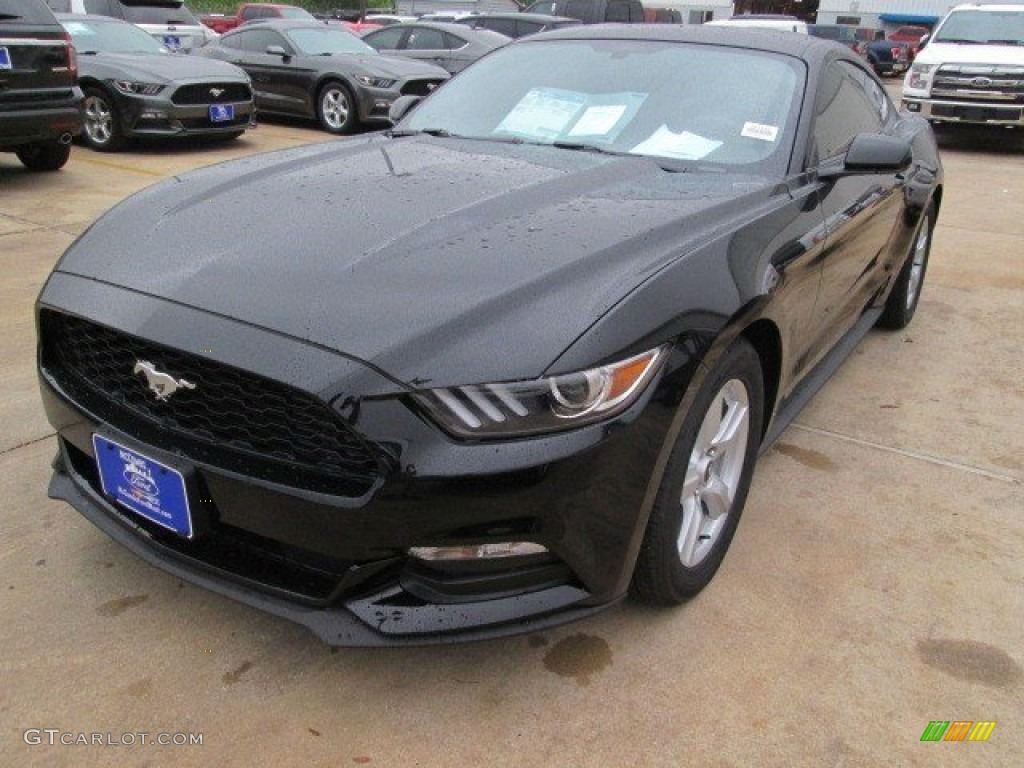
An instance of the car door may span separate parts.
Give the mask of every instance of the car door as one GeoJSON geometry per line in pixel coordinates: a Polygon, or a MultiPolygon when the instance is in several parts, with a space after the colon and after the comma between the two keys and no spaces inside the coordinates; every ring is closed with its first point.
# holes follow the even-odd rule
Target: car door
{"type": "MultiPolygon", "coordinates": [[[[811,354],[819,358],[853,325],[887,278],[886,267],[890,260],[885,250],[892,244],[904,206],[902,173],[867,173],[820,180],[819,192],[825,224],[825,247],[822,253],[822,277],[815,317],[817,339],[811,354]]],[[[863,133],[891,133],[896,118],[895,109],[873,77],[850,61],[832,60],[822,76],[816,102],[814,137],[818,165],[839,162],[856,135],[863,133]]]]}
{"type": "Polygon", "coordinates": [[[287,53],[294,54],[294,50],[281,34],[275,30],[256,27],[245,29],[223,36],[220,46],[229,52],[228,60],[244,69],[252,79],[255,103],[258,109],[295,114],[307,114],[303,104],[304,98],[295,94],[295,89],[288,79],[287,57],[266,53],[269,46],[279,46],[287,53]]]}

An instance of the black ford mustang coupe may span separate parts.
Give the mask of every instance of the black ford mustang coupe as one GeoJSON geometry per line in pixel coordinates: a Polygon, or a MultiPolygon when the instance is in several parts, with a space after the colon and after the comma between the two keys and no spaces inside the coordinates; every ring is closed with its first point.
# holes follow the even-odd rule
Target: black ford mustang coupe
{"type": "Polygon", "coordinates": [[[897,113],[877,79],[855,55],[829,41],[768,31],[601,25],[546,33],[495,51],[425,99],[399,99],[392,131],[235,161],[176,177],[139,193],[96,222],[62,257],[38,298],[39,370],[46,411],[60,438],[50,490],[136,554],[185,579],[307,626],[332,645],[427,643],[510,634],[586,616],[632,593],[651,602],[677,604],[709,584],[735,533],[757,458],[871,326],[903,327],[917,306],[943,191],[941,166],[927,122],[897,113]]]}

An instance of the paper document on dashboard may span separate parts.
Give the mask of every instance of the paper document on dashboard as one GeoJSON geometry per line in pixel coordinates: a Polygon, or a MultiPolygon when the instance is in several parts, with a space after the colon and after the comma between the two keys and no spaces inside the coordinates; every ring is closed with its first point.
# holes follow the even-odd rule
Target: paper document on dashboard
{"type": "Polygon", "coordinates": [[[663,125],[647,139],[634,147],[629,151],[635,154],[654,155],[687,160],[696,160],[705,157],[723,144],[723,142],[705,138],[687,131],[676,134],[665,125],[663,125]]]}

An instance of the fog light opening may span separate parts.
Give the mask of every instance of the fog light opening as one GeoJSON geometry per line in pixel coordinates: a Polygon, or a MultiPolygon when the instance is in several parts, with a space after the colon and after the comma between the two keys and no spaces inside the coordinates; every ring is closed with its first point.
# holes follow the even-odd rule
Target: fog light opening
{"type": "Polygon", "coordinates": [[[473,560],[525,556],[543,554],[548,552],[547,548],[542,545],[532,542],[503,542],[478,545],[437,547],[413,547],[408,550],[408,554],[415,558],[426,561],[446,561],[473,560]]]}

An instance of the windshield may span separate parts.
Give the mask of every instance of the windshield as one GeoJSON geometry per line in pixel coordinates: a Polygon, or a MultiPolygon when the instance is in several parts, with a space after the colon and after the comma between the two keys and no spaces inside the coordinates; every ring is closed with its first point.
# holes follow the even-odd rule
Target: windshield
{"type": "Polygon", "coordinates": [[[71,36],[77,52],[82,55],[97,53],[135,53],[168,54],[168,50],[147,33],[133,25],[119,22],[63,21],[63,26],[71,36]]]}
{"type": "Polygon", "coordinates": [[[1024,45],[1024,13],[1017,11],[983,11],[965,10],[952,13],[936,32],[932,42],[994,43],[1024,45]]]}
{"type": "Polygon", "coordinates": [[[135,24],[166,25],[166,24],[199,26],[199,22],[191,12],[180,3],[154,3],[150,5],[121,4],[125,20],[135,24]]]}
{"type": "Polygon", "coordinates": [[[343,29],[323,27],[325,28],[306,28],[289,30],[288,34],[299,51],[308,55],[353,54],[370,55],[377,55],[377,51],[352,34],[343,29]]]}
{"type": "Polygon", "coordinates": [[[487,56],[439,89],[395,128],[395,132],[420,131],[482,139],[555,145],[559,147],[736,165],[773,160],[786,163],[803,87],[802,67],[795,60],[773,54],[707,46],[652,41],[588,40],[518,43],[487,56]]]}

